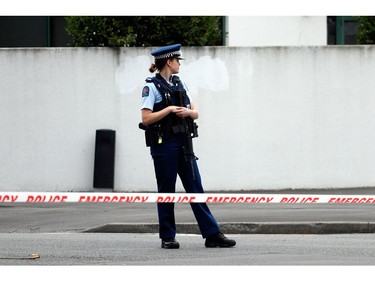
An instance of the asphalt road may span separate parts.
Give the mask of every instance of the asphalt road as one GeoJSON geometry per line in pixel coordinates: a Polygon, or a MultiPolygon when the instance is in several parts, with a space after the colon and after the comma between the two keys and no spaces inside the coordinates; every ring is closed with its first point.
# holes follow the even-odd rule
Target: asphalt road
{"type": "Polygon", "coordinates": [[[238,234],[229,236],[237,241],[237,245],[232,248],[205,248],[204,241],[200,235],[181,234],[176,237],[182,246],[178,249],[164,249],[160,247],[160,241],[157,234],[101,233],[16,233],[12,234],[0,234],[0,265],[62,266],[71,265],[95,266],[106,265],[129,266],[229,266],[334,266],[375,266],[375,234],[306,235],[259,234],[249,235],[238,234]],[[38,254],[39,258],[33,258],[33,254],[38,254]]]}
{"type": "MultiPolygon", "coordinates": [[[[161,249],[157,231],[157,220],[156,205],[152,203],[110,204],[94,203],[61,203],[57,204],[43,203],[0,203],[0,263],[4,276],[26,279],[34,278],[36,273],[39,281],[63,276],[74,279],[83,274],[92,280],[99,280],[122,277],[127,278],[148,277],[154,280],[165,280],[165,276],[171,274],[180,280],[191,280],[193,276],[207,276],[211,279],[221,280],[265,277],[281,280],[315,280],[319,278],[331,278],[345,280],[371,276],[375,265],[375,208],[373,204],[212,204],[208,205],[227,236],[236,239],[237,244],[234,248],[224,249],[209,249],[204,247],[204,241],[197,231],[194,217],[188,204],[176,204],[177,237],[182,247],[177,250],[169,250],[161,249]]],[[[369,190],[355,190],[356,194],[372,194],[369,190]]]]}

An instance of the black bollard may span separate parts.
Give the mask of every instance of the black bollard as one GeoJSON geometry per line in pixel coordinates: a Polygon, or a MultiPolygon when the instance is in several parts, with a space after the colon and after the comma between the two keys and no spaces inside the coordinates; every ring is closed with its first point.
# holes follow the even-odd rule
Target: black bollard
{"type": "Polygon", "coordinates": [[[95,151],[94,168],[94,179],[93,188],[114,188],[114,180],[115,158],[115,137],[116,135],[114,130],[106,129],[100,129],[96,131],[95,151]]]}

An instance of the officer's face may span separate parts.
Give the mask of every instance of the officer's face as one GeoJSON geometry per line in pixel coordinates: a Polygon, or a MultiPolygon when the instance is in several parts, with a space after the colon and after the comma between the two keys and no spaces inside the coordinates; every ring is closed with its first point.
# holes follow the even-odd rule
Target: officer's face
{"type": "Polygon", "coordinates": [[[172,74],[176,74],[180,72],[179,71],[180,63],[178,58],[175,58],[171,60],[170,63],[170,68],[172,72],[172,74]]]}

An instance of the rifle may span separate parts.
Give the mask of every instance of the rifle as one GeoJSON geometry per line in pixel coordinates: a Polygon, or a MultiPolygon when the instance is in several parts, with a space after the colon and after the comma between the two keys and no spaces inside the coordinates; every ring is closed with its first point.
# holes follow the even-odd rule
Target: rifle
{"type": "MultiPolygon", "coordinates": [[[[193,156],[198,161],[198,157],[195,156],[193,147],[193,143],[192,139],[198,136],[198,129],[197,131],[198,126],[191,117],[187,117],[185,118],[181,118],[181,122],[178,126],[173,126],[172,129],[174,133],[183,133],[185,137],[185,145],[182,147],[184,156],[186,161],[190,160],[192,169],[193,179],[195,179],[195,175],[193,163],[193,156]]],[[[178,94],[178,99],[180,106],[188,108],[188,106],[186,103],[187,99],[186,95],[186,91],[181,89],[175,90],[175,94],[178,94]]]]}

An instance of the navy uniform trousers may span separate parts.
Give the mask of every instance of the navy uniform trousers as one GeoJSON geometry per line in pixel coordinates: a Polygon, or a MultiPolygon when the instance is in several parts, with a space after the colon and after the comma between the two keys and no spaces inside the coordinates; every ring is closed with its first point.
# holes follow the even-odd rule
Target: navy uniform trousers
{"type": "MultiPolygon", "coordinates": [[[[169,140],[158,145],[150,147],[150,151],[153,159],[158,189],[158,193],[175,193],[177,176],[179,176],[186,193],[204,193],[198,168],[195,157],[188,156],[186,161],[183,151],[184,139],[181,137],[174,137],[169,140]]],[[[220,231],[218,224],[208,207],[206,203],[190,203],[190,204],[203,238],[216,234],[220,231]]],[[[176,229],[174,209],[174,203],[157,203],[159,223],[159,237],[162,239],[174,238],[176,234],[176,229]]]]}

